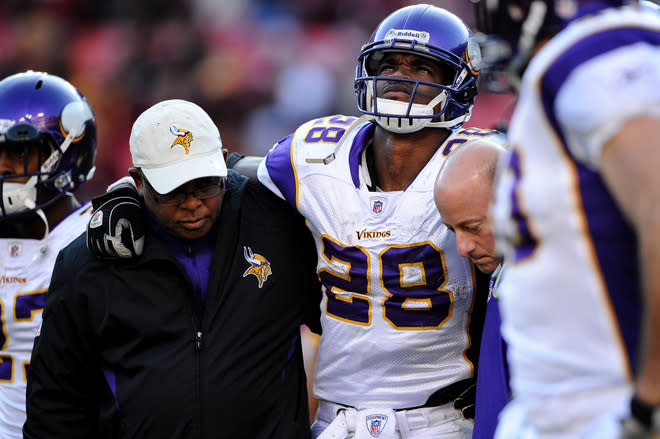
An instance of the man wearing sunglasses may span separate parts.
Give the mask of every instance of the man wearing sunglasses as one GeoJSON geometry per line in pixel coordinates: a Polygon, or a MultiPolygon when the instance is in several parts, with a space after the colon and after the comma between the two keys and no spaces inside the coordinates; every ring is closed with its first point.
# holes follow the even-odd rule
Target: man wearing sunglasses
{"type": "MultiPolygon", "coordinates": [[[[300,340],[300,325],[305,324],[318,330],[320,287],[315,273],[316,259],[313,241],[301,218],[265,188],[226,168],[218,128],[198,105],[177,99],[158,103],[140,115],[133,126],[130,143],[134,167],[129,170],[140,198],[120,208],[141,210],[145,216],[144,231],[128,230],[140,236],[140,256],[134,259],[98,259],[87,249],[84,235],[60,253],[45,308],[42,329],[34,348],[27,394],[27,421],[24,428],[25,438],[92,438],[105,429],[115,438],[214,437],[251,438],[310,438],[306,382],[300,340]],[[98,413],[112,401],[111,421],[103,424],[98,413]]],[[[101,227],[115,211],[97,208],[89,227],[101,227]]]]}

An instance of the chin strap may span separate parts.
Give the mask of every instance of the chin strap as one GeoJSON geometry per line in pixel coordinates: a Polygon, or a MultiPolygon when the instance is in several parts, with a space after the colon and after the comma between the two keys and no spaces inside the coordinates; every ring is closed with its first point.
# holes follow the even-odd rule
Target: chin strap
{"type": "MultiPolygon", "coordinates": [[[[55,150],[43,164],[40,168],[41,172],[48,172],[50,168],[56,164],[58,160],[62,157],[72,142],[78,135],[78,133],[83,131],[82,127],[77,129],[72,129],[60,146],[58,150],[55,150]]],[[[43,221],[45,228],[45,232],[42,241],[43,244],[40,249],[40,254],[43,255],[47,252],[48,248],[49,226],[47,217],[41,208],[35,210],[35,212],[43,221]]],[[[35,175],[30,178],[26,184],[32,183],[32,185],[35,189],[35,194],[34,199],[28,197],[23,200],[23,204],[29,209],[36,209],[36,186],[37,176],[35,175]]]]}
{"type": "MultiPolygon", "coordinates": [[[[34,212],[42,219],[45,227],[45,232],[42,241],[42,245],[40,249],[40,256],[43,256],[47,252],[48,248],[49,226],[47,218],[45,214],[42,209],[38,209],[34,212]]],[[[37,257],[35,255],[35,260],[37,257]]]]}
{"type": "MultiPolygon", "coordinates": [[[[376,122],[384,128],[389,131],[397,133],[408,133],[417,131],[433,124],[431,118],[420,118],[414,116],[433,116],[435,106],[446,103],[447,95],[446,90],[443,90],[433,99],[427,104],[418,104],[393,100],[377,97],[375,106],[373,111],[383,115],[376,116],[376,122]]],[[[443,124],[442,121],[437,123],[443,124]]]]}

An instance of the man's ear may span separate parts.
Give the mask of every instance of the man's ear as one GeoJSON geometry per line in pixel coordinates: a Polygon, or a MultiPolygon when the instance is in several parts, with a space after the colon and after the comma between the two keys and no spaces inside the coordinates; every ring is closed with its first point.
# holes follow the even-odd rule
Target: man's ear
{"type": "Polygon", "coordinates": [[[135,182],[136,189],[138,193],[140,196],[144,196],[144,183],[143,179],[142,174],[138,168],[129,168],[128,172],[135,182]]]}

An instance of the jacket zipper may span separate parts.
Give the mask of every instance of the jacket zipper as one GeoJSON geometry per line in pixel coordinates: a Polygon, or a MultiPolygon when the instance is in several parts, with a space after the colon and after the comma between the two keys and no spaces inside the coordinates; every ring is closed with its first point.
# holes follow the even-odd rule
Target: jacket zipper
{"type": "MultiPolygon", "coordinates": [[[[201,361],[202,341],[203,334],[201,329],[202,325],[202,315],[204,311],[197,306],[195,300],[190,296],[191,301],[190,302],[192,314],[192,319],[194,335],[193,340],[194,345],[193,347],[195,359],[195,368],[194,372],[195,376],[196,392],[196,410],[197,418],[196,422],[198,426],[200,439],[204,439],[205,438],[202,415],[203,410],[202,393],[201,361]]],[[[190,257],[193,253],[193,250],[192,246],[188,246],[185,250],[186,255],[190,257]]]]}
{"type": "Polygon", "coordinates": [[[197,408],[199,435],[200,439],[204,439],[203,423],[202,416],[203,409],[202,396],[201,362],[202,338],[202,334],[201,330],[196,330],[194,337],[195,366],[197,402],[197,408]]]}

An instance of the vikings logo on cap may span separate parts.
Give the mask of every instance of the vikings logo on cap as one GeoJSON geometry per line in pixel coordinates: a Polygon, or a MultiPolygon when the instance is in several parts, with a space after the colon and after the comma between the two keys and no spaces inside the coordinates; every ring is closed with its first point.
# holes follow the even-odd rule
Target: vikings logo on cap
{"type": "Polygon", "coordinates": [[[178,129],[175,125],[171,125],[169,128],[171,134],[175,135],[176,138],[171,146],[172,149],[175,145],[180,145],[184,148],[186,155],[190,153],[190,146],[193,139],[192,132],[184,129],[178,129]]]}
{"type": "Polygon", "coordinates": [[[273,273],[269,261],[261,255],[253,253],[250,247],[244,247],[244,256],[246,260],[251,266],[244,272],[243,276],[244,278],[251,274],[258,278],[258,287],[261,288],[268,277],[273,273]]]}

